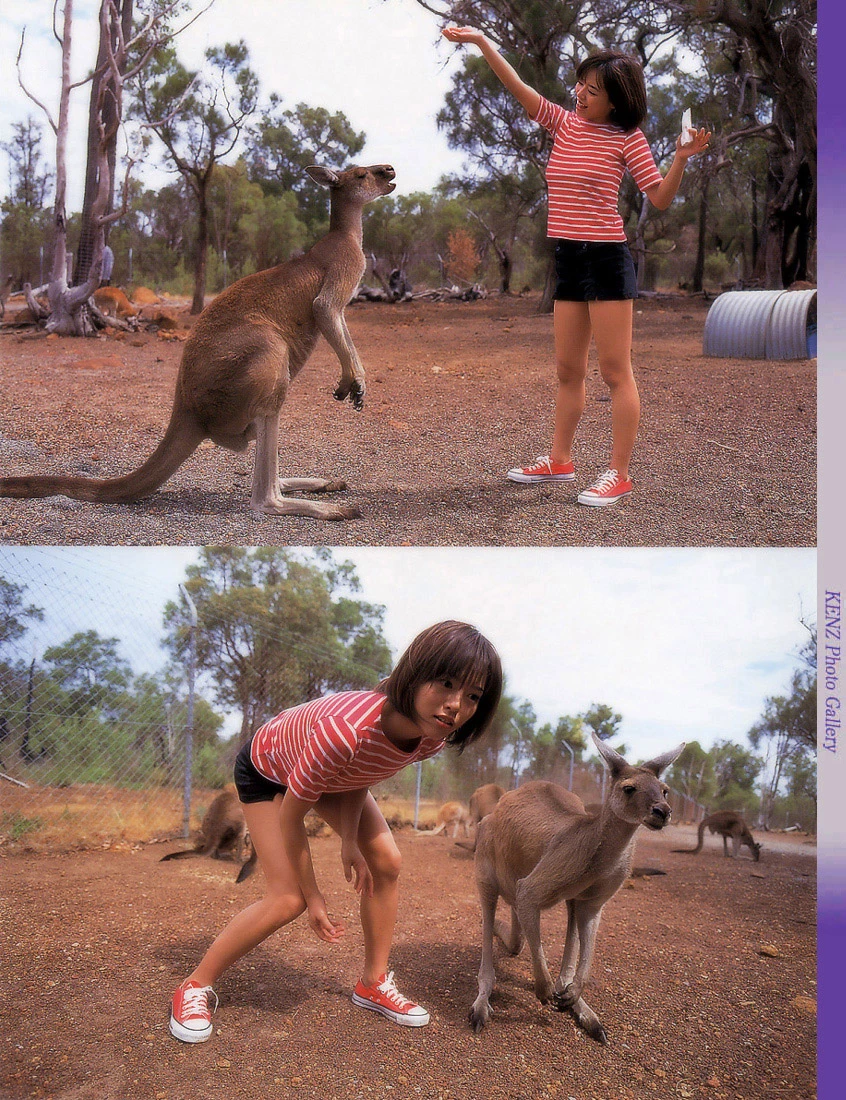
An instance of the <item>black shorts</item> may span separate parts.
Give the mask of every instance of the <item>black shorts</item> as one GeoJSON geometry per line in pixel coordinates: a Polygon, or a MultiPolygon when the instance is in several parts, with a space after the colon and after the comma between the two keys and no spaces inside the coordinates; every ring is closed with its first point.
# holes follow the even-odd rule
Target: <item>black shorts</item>
{"type": "Polygon", "coordinates": [[[276,795],[287,790],[285,786],[269,780],[259,773],[252,762],[250,754],[251,740],[237,753],[234,765],[234,780],[240,801],[244,803],[254,803],[273,800],[276,795]]]}
{"type": "Polygon", "coordinates": [[[555,248],[556,288],[554,298],[559,301],[612,301],[634,299],[638,297],[636,272],[628,244],[624,242],[601,242],[566,240],[556,240],[555,248]]]}

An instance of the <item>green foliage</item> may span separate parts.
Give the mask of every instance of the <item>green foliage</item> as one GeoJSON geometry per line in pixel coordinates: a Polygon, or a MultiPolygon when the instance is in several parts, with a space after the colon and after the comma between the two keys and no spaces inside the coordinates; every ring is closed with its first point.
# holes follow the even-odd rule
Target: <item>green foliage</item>
{"type": "Polygon", "coordinates": [[[19,841],[31,833],[35,833],[43,828],[44,822],[38,818],[28,818],[16,813],[0,816],[0,835],[6,835],[13,841],[19,841]]]}
{"type": "MultiPolygon", "coordinates": [[[[373,686],[390,670],[390,651],[382,633],[383,608],[355,599],[358,583],[353,567],[335,562],[327,551],[305,555],[278,548],[249,549],[227,547],[202,549],[199,564],[188,567],[186,586],[198,609],[197,665],[210,679],[217,702],[242,714],[242,739],[279,711],[332,691],[373,686]]],[[[166,645],[183,661],[189,636],[183,608],[169,603],[165,613],[166,645]]]]}
{"type": "Polygon", "coordinates": [[[343,112],[332,113],[322,107],[314,107],[302,102],[294,108],[282,109],[282,98],[272,93],[269,108],[263,113],[259,122],[248,130],[245,139],[249,177],[270,197],[293,196],[296,200],[296,215],[305,226],[308,238],[313,239],[325,232],[328,226],[328,205],[326,189],[312,180],[305,171],[308,166],[319,165],[338,170],[345,168],[364,147],[366,139],[364,132],[356,132],[343,112]]]}

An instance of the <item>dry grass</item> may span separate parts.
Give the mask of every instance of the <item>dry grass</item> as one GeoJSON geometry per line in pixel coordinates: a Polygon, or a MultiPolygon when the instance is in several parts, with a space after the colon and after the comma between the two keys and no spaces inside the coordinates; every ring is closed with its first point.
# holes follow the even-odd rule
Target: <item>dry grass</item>
{"type": "MultiPolygon", "coordinates": [[[[183,798],[181,789],[156,788],[131,790],[90,784],[71,785],[66,787],[31,786],[24,788],[3,782],[0,806],[0,850],[19,851],[48,851],[102,848],[123,848],[180,836],[182,831],[183,798]]],[[[411,800],[386,796],[379,798],[380,809],[394,828],[414,824],[414,805],[411,800]]],[[[213,790],[195,790],[192,799],[191,828],[197,828],[209,804],[218,792],[213,790]]],[[[434,827],[441,802],[426,800],[420,803],[418,826],[423,829],[434,827]]]]}

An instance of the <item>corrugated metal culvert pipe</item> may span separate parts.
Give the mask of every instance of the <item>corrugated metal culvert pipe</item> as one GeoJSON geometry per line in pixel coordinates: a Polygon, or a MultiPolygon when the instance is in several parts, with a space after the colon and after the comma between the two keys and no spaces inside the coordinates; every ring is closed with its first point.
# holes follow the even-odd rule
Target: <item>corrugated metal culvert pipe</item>
{"type": "Polygon", "coordinates": [[[725,292],[715,300],[707,315],[703,338],[703,353],[709,356],[778,359],[803,359],[816,357],[816,289],[798,290],[762,290],[725,292]]]}

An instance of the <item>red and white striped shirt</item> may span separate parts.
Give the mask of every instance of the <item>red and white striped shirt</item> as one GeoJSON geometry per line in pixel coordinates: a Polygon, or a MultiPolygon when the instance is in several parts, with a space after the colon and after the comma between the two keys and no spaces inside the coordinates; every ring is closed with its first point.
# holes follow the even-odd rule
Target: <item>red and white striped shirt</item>
{"type": "Polygon", "coordinates": [[[436,755],[443,747],[445,741],[423,738],[413,752],[404,752],[388,740],[381,727],[381,714],[387,696],[377,691],[348,691],[326,696],[286,710],[258,729],[251,743],[251,759],[258,772],[271,781],[286,786],[297,798],[307,802],[316,802],[322,794],[362,789],[391,776],[409,764],[436,755]]]}
{"type": "Polygon", "coordinates": [[[624,226],[617,209],[620,185],[627,167],[640,190],[645,191],[663,180],[645,137],[639,128],[626,132],[611,124],[600,124],[584,121],[576,115],[542,97],[535,121],[553,134],[554,142],[546,170],[548,193],[548,237],[585,241],[627,241],[624,226]]]}

